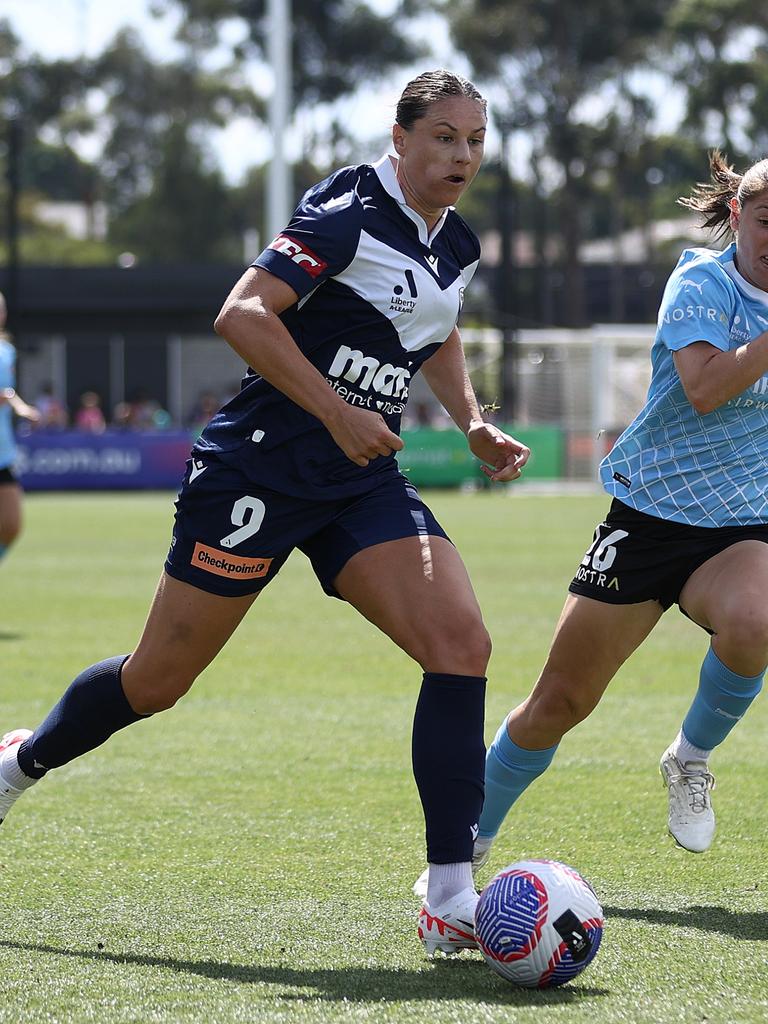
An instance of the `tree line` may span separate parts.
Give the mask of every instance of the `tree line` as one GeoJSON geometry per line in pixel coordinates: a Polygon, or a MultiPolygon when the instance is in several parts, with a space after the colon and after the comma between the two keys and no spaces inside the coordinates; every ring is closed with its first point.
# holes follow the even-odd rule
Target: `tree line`
{"type": "MultiPolygon", "coordinates": [[[[586,238],[617,237],[627,228],[639,228],[651,243],[653,221],[675,216],[675,200],[707,175],[707,149],[718,145],[739,167],[765,155],[768,126],[768,8],[748,0],[598,0],[401,0],[387,17],[362,0],[293,0],[293,76],[296,116],[319,107],[330,111],[321,140],[306,132],[303,156],[294,170],[296,195],[338,164],[364,158],[351,126],[333,117],[333,104],[365,86],[389,88],[413,69],[448,63],[417,32],[418,19],[435,14],[446,20],[452,46],[490,101],[493,132],[502,139],[501,158],[492,159],[463,203],[462,212],[478,231],[525,230],[537,265],[558,267],[565,281],[569,323],[584,321],[584,276],[578,253],[586,238]]],[[[26,50],[7,21],[0,21],[0,109],[20,127],[21,257],[31,263],[112,263],[126,250],[145,262],[243,262],[243,233],[262,229],[266,156],[256,154],[242,184],[227,184],[210,133],[242,115],[266,123],[264,101],[251,84],[250,68],[266,60],[267,0],[153,0],[156,13],[180,15],[173,58],[150,56],[137,32],[123,28],[97,57],[49,61],[26,50]],[[35,212],[44,198],[107,205],[107,237],[75,240],[47,225],[35,212]],[[82,157],[84,139],[99,155],[82,157]]],[[[0,202],[0,259],[7,232],[7,174],[3,173],[0,202]]],[[[2,159],[8,163],[7,134],[2,159]]]]}

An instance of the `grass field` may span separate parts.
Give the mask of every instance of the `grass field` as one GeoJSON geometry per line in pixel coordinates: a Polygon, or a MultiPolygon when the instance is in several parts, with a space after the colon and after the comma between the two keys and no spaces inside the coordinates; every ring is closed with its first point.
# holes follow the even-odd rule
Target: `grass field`
{"type": "MultiPolygon", "coordinates": [[[[719,833],[713,849],[699,857],[679,851],[665,835],[666,806],[657,765],[691,698],[707,637],[673,609],[622,672],[595,715],[565,738],[552,770],[520,800],[494,850],[494,868],[525,856],[550,856],[573,864],[593,883],[605,907],[607,924],[600,956],[575,984],[550,992],[517,991],[489,971],[477,953],[429,963],[414,935],[416,903],[409,886],[423,866],[422,817],[410,771],[410,723],[421,672],[349,608],[322,595],[302,555],[295,556],[253,610],[234,640],[175,710],[119,733],[103,748],[51,775],[15,807],[0,834],[0,1022],[362,1022],[686,1022],[763,1022],[768,1020],[768,768],[765,757],[768,704],[760,699],[714,760],[719,833]]],[[[27,534],[0,569],[0,728],[36,724],[75,674],[88,663],[132,648],[168,546],[172,495],[27,497],[27,534]]],[[[465,556],[495,642],[489,684],[487,735],[537,676],[568,581],[606,504],[602,497],[542,497],[520,494],[431,494],[430,503],[465,556]]]]}

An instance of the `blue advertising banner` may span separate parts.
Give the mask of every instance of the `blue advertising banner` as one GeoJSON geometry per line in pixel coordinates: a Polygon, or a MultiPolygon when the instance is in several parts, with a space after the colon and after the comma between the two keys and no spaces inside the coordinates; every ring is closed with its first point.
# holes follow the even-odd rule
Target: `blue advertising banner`
{"type": "Polygon", "coordinates": [[[188,432],[160,432],[154,433],[110,431],[100,434],[88,434],[64,431],[34,433],[17,438],[18,454],[16,469],[25,490],[109,490],[132,489],[179,489],[193,440],[188,432]]]}
{"type": "MultiPolygon", "coordinates": [[[[179,489],[194,438],[189,431],[146,432],[108,431],[102,434],[40,431],[17,437],[18,455],[16,469],[26,490],[82,490],[179,489]]],[[[456,487],[468,482],[483,483],[479,464],[469,451],[464,438],[458,430],[419,429],[402,431],[406,447],[398,456],[400,467],[417,487],[456,487]]],[[[564,463],[564,434],[560,428],[544,426],[513,428],[508,430],[531,447],[533,455],[526,471],[526,478],[556,479],[562,476],[564,463]]]]}

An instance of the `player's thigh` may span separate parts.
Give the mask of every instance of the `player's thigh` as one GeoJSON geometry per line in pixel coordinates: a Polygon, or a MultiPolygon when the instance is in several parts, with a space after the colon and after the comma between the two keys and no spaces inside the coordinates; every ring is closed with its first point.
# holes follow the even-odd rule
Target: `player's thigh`
{"type": "Polygon", "coordinates": [[[696,622],[716,635],[730,635],[736,645],[761,643],[768,647],[768,543],[754,539],[747,539],[731,545],[715,554],[693,572],[681,591],[679,602],[681,607],[696,622]]]}
{"type": "Polygon", "coordinates": [[[665,610],[657,600],[628,604],[611,603],[579,595],[569,594],[565,603],[555,630],[549,654],[537,685],[537,689],[557,688],[583,695],[586,700],[597,702],[607,686],[620,667],[647,637],[665,610]]]}
{"type": "Polygon", "coordinates": [[[123,682],[132,705],[139,711],[138,703],[170,704],[188,689],[198,674],[215,658],[261,590],[274,578],[292,550],[291,532],[302,529],[302,509],[292,499],[254,486],[237,468],[226,465],[214,456],[191,459],[176,504],[173,537],[163,573],[138,647],[123,669],[123,682]]]}
{"type": "Polygon", "coordinates": [[[188,690],[196,678],[214,659],[229,639],[257,596],[253,594],[237,597],[228,597],[210,593],[162,573],[143,632],[136,649],[122,669],[122,684],[131,706],[139,713],[149,713],[169,707],[188,690]]]}
{"type": "Polygon", "coordinates": [[[528,749],[543,749],[557,743],[566,732],[588,716],[598,704],[609,683],[623,663],[646,638],[663,613],[661,604],[654,600],[631,604],[619,604],[569,593],[557,625],[547,661],[529,697],[509,713],[508,731],[513,740],[528,749]]]}
{"type": "Polygon", "coordinates": [[[20,485],[14,481],[6,481],[0,480],[0,543],[9,543],[19,534],[22,524],[22,490],[20,485]]]}
{"type": "Polygon", "coordinates": [[[452,543],[444,536],[419,535],[392,540],[359,551],[347,562],[334,581],[337,592],[422,666],[425,671],[473,675],[484,675],[490,653],[490,640],[484,626],[479,606],[463,562],[452,543]]]}

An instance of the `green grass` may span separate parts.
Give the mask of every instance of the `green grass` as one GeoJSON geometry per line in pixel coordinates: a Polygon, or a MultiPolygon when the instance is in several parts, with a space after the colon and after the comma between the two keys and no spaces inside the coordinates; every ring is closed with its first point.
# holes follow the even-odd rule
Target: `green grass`
{"type": "MultiPolygon", "coordinates": [[[[549,856],[571,862],[592,881],[608,914],[603,946],[594,964],[569,987],[542,993],[515,990],[487,969],[477,953],[429,963],[415,938],[411,883],[423,866],[422,819],[409,765],[410,720],[420,677],[419,669],[346,606],[323,597],[302,555],[296,554],[256,606],[230,644],[175,710],[118,734],[103,748],[56,772],[28,795],[3,825],[0,842],[0,1022],[355,1022],[685,1022],[763,1022],[768,1020],[768,974],[766,701],[759,701],[715,760],[719,836],[710,852],[699,858],[679,851],[665,835],[665,799],[657,771],[658,756],[675,733],[694,688],[707,637],[673,610],[644,647],[626,665],[594,715],[565,738],[552,770],[522,798],[494,849],[494,866],[527,856],[549,856]]],[[[81,667],[132,648],[143,621],[169,540],[172,495],[34,496],[27,497],[27,533],[0,569],[0,725],[35,724],[81,667]]],[[[601,497],[541,497],[519,494],[430,495],[433,508],[464,554],[494,639],[488,702],[488,736],[508,708],[526,694],[539,669],[569,580],[607,503],[601,497]]]]}

